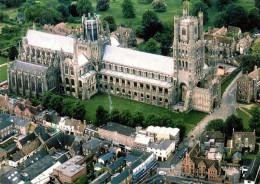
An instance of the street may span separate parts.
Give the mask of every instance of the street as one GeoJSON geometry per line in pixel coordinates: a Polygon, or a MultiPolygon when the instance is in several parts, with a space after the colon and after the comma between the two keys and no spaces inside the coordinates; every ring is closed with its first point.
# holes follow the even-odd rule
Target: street
{"type": "MultiPolygon", "coordinates": [[[[167,161],[163,162],[158,162],[158,170],[162,170],[166,172],[167,174],[167,178],[171,179],[172,181],[184,183],[193,181],[192,179],[188,179],[180,178],[181,172],[181,165],[180,160],[181,160],[180,156],[183,154],[184,150],[190,146],[194,145],[194,144],[200,137],[209,121],[213,120],[214,119],[221,119],[226,120],[226,118],[232,114],[237,114],[236,109],[236,102],[235,98],[236,88],[236,82],[239,77],[242,76],[242,72],[240,72],[227,88],[223,94],[220,107],[217,107],[214,111],[214,112],[208,115],[198,123],[196,127],[194,127],[192,131],[188,133],[188,134],[184,140],[179,145],[179,149],[175,151],[174,155],[170,156],[167,161]],[[194,138],[191,137],[194,136],[194,138]]],[[[151,179],[146,182],[151,183],[155,183],[164,177],[156,174],[156,177],[151,179]]],[[[205,182],[208,183],[210,182],[205,182]]]]}

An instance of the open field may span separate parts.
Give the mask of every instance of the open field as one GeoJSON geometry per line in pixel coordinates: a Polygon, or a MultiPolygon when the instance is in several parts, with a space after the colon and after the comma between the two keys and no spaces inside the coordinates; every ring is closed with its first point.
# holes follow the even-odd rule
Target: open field
{"type": "MultiPolygon", "coordinates": [[[[184,121],[186,128],[186,134],[195,127],[196,124],[208,114],[200,112],[193,111],[187,114],[185,113],[175,113],[169,110],[150,105],[130,100],[120,98],[113,96],[111,96],[112,102],[112,107],[121,111],[125,109],[129,109],[132,113],[136,111],[140,111],[143,112],[145,118],[149,113],[154,113],[160,116],[164,114],[169,114],[174,122],[176,119],[182,118],[184,121]]],[[[101,105],[107,110],[109,110],[109,102],[108,95],[104,94],[98,94],[93,97],[89,100],[85,100],[86,111],[87,115],[86,116],[88,121],[96,119],[95,114],[96,116],[96,110],[99,105],[101,105]]]]}
{"type": "Polygon", "coordinates": [[[246,130],[249,128],[249,123],[250,119],[249,115],[244,112],[240,109],[239,108],[235,110],[237,110],[237,117],[242,119],[245,131],[246,130]]]}
{"type": "Polygon", "coordinates": [[[221,87],[221,94],[222,96],[225,91],[227,87],[228,87],[238,74],[239,72],[239,71],[229,79],[222,84],[221,87]]]}
{"type": "Polygon", "coordinates": [[[7,62],[7,58],[0,56],[0,65],[3,64],[7,62]]]}
{"type": "Polygon", "coordinates": [[[1,67],[0,68],[0,82],[6,80],[7,80],[7,66],[6,65],[1,67]]]}

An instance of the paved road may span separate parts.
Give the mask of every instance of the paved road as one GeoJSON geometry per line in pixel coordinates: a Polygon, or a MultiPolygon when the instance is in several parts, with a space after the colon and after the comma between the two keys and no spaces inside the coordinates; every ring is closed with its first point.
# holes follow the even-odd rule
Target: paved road
{"type": "Polygon", "coordinates": [[[1,64],[0,67],[7,65],[9,63],[3,63],[5,64],[1,64]]]}
{"type": "Polygon", "coordinates": [[[164,179],[166,179],[168,181],[176,183],[187,184],[193,184],[197,183],[199,184],[203,184],[214,183],[212,182],[200,180],[189,178],[178,177],[168,176],[155,175],[154,177],[150,179],[145,182],[147,184],[161,184],[164,179]]]}
{"type": "Polygon", "coordinates": [[[214,108],[214,112],[208,115],[203,119],[198,124],[187,136],[179,146],[179,148],[177,152],[173,155],[165,162],[159,162],[158,170],[159,169],[166,168],[172,168],[171,172],[178,176],[178,172],[180,175],[180,158],[179,158],[187,147],[190,146],[194,145],[195,141],[199,139],[200,135],[204,132],[205,127],[208,123],[210,121],[214,119],[220,118],[224,120],[230,115],[233,114],[237,114],[236,109],[235,92],[236,94],[236,82],[238,78],[242,75],[241,71],[237,76],[227,88],[222,97],[221,106],[215,109],[214,108]],[[194,138],[190,137],[194,135],[194,138]]]}

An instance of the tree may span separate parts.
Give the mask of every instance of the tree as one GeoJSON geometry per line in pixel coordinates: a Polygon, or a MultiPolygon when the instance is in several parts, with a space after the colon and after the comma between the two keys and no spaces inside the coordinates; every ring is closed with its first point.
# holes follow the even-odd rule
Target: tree
{"type": "MultiPolygon", "coordinates": [[[[256,39],[253,46],[253,54],[260,54],[260,38],[258,38],[257,40],[256,39]]],[[[258,58],[258,59],[260,59],[258,58]]],[[[259,61],[259,60],[258,60],[259,61]]],[[[258,63],[259,63],[259,62],[258,63]]]]}
{"type": "Polygon", "coordinates": [[[48,91],[48,93],[47,91],[43,97],[42,102],[43,103],[41,103],[44,108],[51,108],[49,106],[50,100],[52,97],[53,93],[52,93],[48,91]]]}
{"type": "Polygon", "coordinates": [[[120,123],[124,125],[131,126],[132,128],[133,124],[133,121],[132,116],[129,110],[127,109],[125,110],[123,110],[120,116],[120,123]]]}
{"type": "Polygon", "coordinates": [[[233,1],[231,0],[216,0],[216,1],[215,5],[218,11],[220,11],[224,9],[224,7],[225,7],[233,1]]]}
{"type": "Polygon", "coordinates": [[[235,131],[239,131],[243,130],[243,126],[242,119],[237,117],[236,115],[230,115],[232,116],[228,116],[225,122],[226,124],[226,132],[228,135],[232,135],[233,131],[234,128],[235,131]]]}
{"type": "Polygon", "coordinates": [[[260,0],[255,0],[255,7],[259,9],[260,9],[260,0]]]}
{"type": "Polygon", "coordinates": [[[11,61],[15,59],[18,55],[18,51],[16,47],[14,46],[12,46],[9,51],[8,56],[11,61]]]}
{"type": "Polygon", "coordinates": [[[219,131],[223,133],[225,133],[226,126],[225,122],[221,119],[214,119],[216,120],[212,120],[206,125],[205,130],[208,131],[219,131]]]}
{"type": "Polygon", "coordinates": [[[165,12],[167,8],[167,6],[164,0],[154,0],[152,3],[152,8],[153,6],[154,11],[159,12],[165,12]]]}
{"type": "Polygon", "coordinates": [[[81,176],[77,181],[76,183],[79,184],[84,184],[88,183],[88,181],[87,176],[81,176]]]}
{"type": "Polygon", "coordinates": [[[93,9],[92,4],[90,0],[78,0],[76,7],[77,9],[77,13],[81,16],[84,14],[92,13],[93,11],[93,9]]]}
{"type": "Polygon", "coordinates": [[[150,113],[146,116],[144,124],[144,128],[148,127],[148,126],[152,125],[156,126],[158,123],[158,119],[159,119],[158,115],[157,115],[154,113],[150,113]]]}
{"type": "Polygon", "coordinates": [[[203,4],[204,3],[209,7],[211,7],[212,6],[211,1],[212,0],[203,0],[203,4]]]}
{"type": "Polygon", "coordinates": [[[110,118],[111,122],[120,123],[120,113],[117,109],[113,109],[110,115],[110,118]]]}
{"type": "Polygon", "coordinates": [[[186,127],[184,125],[183,119],[177,119],[174,123],[176,128],[179,128],[180,130],[180,140],[184,140],[183,139],[185,135],[186,127]]]}
{"type": "Polygon", "coordinates": [[[98,106],[97,110],[96,111],[96,117],[97,121],[96,121],[95,125],[98,127],[106,123],[107,123],[107,122],[109,118],[109,116],[108,111],[105,110],[103,106],[98,106]]]}
{"type": "Polygon", "coordinates": [[[145,52],[154,53],[158,52],[158,42],[152,38],[150,38],[146,43],[144,50],[145,52]]]}
{"type": "Polygon", "coordinates": [[[110,0],[97,0],[96,9],[100,11],[105,11],[109,9],[110,7],[110,0]]]}
{"type": "Polygon", "coordinates": [[[125,18],[134,18],[136,14],[135,15],[135,10],[133,4],[131,0],[124,0],[122,4],[122,11],[125,18]]]}
{"type": "Polygon", "coordinates": [[[260,29],[260,16],[259,9],[257,8],[251,8],[248,13],[249,25],[249,26],[251,30],[255,28],[260,29]]]}
{"type": "Polygon", "coordinates": [[[159,123],[160,123],[159,126],[170,127],[174,127],[174,124],[172,120],[170,115],[168,114],[164,114],[158,119],[160,120],[159,123]]]}
{"type": "Polygon", "coordinates": [[[67,20],[70,15],[69,11],[68,6],[64,5],[65,4],[61,4],[57,6],[56,10],[62,14],[63,20],[67,20]]]}
{"type": "MultiPolygon", "coordinates": [[[[110,32],[111,32],[115,31],[117,27],[115,21],[114,17],[112,15],[108,15],[104,17],[103,20],[107,22],[109,25],[110,32]]],[[[103,25],[106,26],[106,24],[103,25]]],[[[104,27],[103,27],[104,29],[106,28],[104,27]]]]}
{"type": "Polygon", "coordinates": [[[156,13],[153,11],[147,10],[143,15],[142,20],[142,24],[144,28],[143,30],[144,32],[144,37],[145,41],[146,41],[153,37],[157,32],[161,32],[163,28],[162,24],[159,21],[159,19],[156,13]]]}
{"type": "Polygon", "coordinates": [[[251,108],[251,111],[252,117],[249,122],[249,127],[251,131],[254,131],[255,130],[257,134],[260,133],[260,107],[259,107],[255,105],[255,106],[251,108]]]}
{"type": "Polygon", "coordinates": [[[214,26],[220,28],[224,26],[227,27],[228,25],[227,26],[228,18],[228,14],[225,12],[221,12],[217,14],[214,20],[214,26]]]}
{"type": "Polygon", "coordinates": [[[236,4],[232,4],[227,7],[226,12],[228,16],[228,20],[227,24],[231,26],[233,26],[240,27],[242,31],[244,31],[248,30],[248,19],[247,12],[242,6],[234,5],[236,4]]]}
{"type": "Polygon", "coordinates": [[[62,100],[63,100],[61,96],[53,94],[52,94],[49,100],[48,107],[49,108],[53,109],[60,113],[62,110],[62,100]]]}
{"type": "Polygon", "coordinates": [[[257,54],[258,51],[256,50],[260,47],[254,47],[254,51],[252,52],[256,52],[256,54],[252,54],[244,55],[239,58],[240,64],[241,68],[242,66],[243,72],[243,73],[247,73],[247,72],[249,73],[253,71],[255,66],[256,66],[260,67],[260,54],[257,54]]]}
{"type": "Polygon", "coordinates": [[[208,6],[204,3],[200,1],[196,2],[192,5],[191,13],[193,16],[197,16],[200,11],[204,12],[203,13],[203,19],[204,23],[207,23],[209,19],[207,9],[208,11],[208,6]]]}
{"type": "Polygon", "coordinates": [[[143,126],[144,117],[142,112],[138,111],[136,112],[134,112],[133,117],[133,124],[136,126],[143,126]]]}

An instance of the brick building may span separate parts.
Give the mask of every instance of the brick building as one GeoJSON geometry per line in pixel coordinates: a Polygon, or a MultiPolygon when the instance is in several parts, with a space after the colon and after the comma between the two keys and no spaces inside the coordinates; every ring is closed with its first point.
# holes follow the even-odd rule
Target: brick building
{"type": "Polygon", "coordinates": [[[70,183],[87,174],[86,167],[80,165],[84,163],[84,157],[77,155],[69,160],[58,167],[53,169],[53,173],[50,177],[57,182],[66,183],[70,183]]]}
{"type": "Polygon", "coordinates": [[[123,145],[128,148],[133,146],[135,141],[136,133],[135,129],[130,127],[119,124],[118,123],[108,122],[107,125],[98,128],[98,131],[100,138],[106,139],[113,142],[114,144],[123,145]]]}

